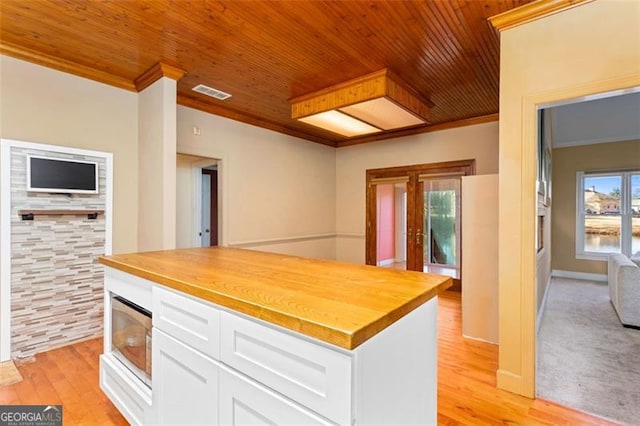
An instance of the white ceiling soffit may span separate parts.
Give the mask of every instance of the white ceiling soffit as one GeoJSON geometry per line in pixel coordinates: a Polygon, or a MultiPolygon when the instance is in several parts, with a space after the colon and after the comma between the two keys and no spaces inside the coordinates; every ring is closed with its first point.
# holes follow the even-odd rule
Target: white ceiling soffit
{"type": "Polygon", "coordinates": [[[552,140],[554,148],[558,148],[581,145],[632,140],[640,140],[640,93],[628,94],[560,106],[551,108],[552,120],[552,140]]]}

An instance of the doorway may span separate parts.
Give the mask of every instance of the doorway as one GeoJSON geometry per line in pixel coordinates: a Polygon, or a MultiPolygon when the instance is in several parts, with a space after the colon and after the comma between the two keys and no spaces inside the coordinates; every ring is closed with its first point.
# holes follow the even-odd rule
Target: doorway
{"type": "Polygon", "coordinates": [[[461,177],[475,174],[475,160],[457,161],[367,170],[366,177],[367,190],[366,264],[447,275],[454,278],[454,289],[461,290],[461,239],[460,224],[461,212],[460,207],[462,193],[460,187],[461,177]]]}
{"type": "Polygon", "coordinates": [[[218,246],[218,177],[217,164],[202,168],[201,175],[202,180],[201,193],[201,225],[199,233],[202,247],[218,246]]]}
{"type": "Polygon", "coordinates": [[[633,200],[640,198],[640,189],[634,194],[634,187],[640,187],[639,160],[640,144],[637,140],[637,117],[640,112],[640,94],[636,91],[616,91],[590,95],[588,99],[568,99],[537,104],[537,155],[538,161],[537,236],[535,303],[537,318],[535,338],[536,352],[534,375],[536,397],[624,423],[635,423],[638,402],[636,366],[629,356],[640,343],[640,335],[629,333],[622,326],[612,302],[607,284],[607,262],[609,253],[622,253],[628,256],[636,250],[632,243],[634,228],[640,232],[640,216],[633,207],[633,200]],[[635,176],[639,185],[633,185],[635,176]]]}
{"type": "Polygon", "coordinates": [[[224,237],[222,234],[223,214],[221,201],[222,197],[221,164],[220,160],[184,154],[177,154],[176,181],[176,248],[206,247],[219,245],[224,243],[224,237]]]}

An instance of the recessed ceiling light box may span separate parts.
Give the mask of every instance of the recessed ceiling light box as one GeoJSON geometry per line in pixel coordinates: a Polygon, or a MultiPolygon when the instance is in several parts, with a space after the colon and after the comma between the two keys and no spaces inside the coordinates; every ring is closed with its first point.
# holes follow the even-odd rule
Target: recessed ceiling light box
{"type": "Polygon", "coordinates": [[[291,108],[292,118],[348,137],[354,137],[383,131],[428,124],[429,106],[421,97],[387,69],[382,70],[302,96],[291,99],[291,108]]]}

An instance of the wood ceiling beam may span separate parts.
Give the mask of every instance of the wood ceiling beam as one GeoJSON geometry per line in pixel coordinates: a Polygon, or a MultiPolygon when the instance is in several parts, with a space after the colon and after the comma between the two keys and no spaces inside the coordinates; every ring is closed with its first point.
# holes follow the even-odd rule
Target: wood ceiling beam
{"type": "Polygon", "coordinates": [[[127,90],[132,91],[136,91],[135,85],[132,81],[122,77],[100,70],[37,51],[6,41],[0,41],[0,53],[9,56],[78,76],[127,90]]]}

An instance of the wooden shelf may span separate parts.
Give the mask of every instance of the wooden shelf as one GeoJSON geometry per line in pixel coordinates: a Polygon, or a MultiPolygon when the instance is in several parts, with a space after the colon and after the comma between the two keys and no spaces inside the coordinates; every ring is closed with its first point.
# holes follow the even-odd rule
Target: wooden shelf
{"type": "Polygon", "coordinates": [[[87,215],[88,219],[96,219],[99,214],[104,214],[104,210],[96,209],[71,209],[65,210],[55,209],[30,209],[28,210],[19,210],[17,215],[21,216],[22,220],[33,220],[36,215],[87,215]]]}

